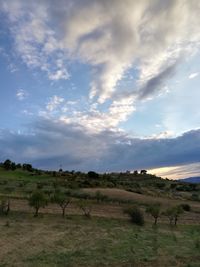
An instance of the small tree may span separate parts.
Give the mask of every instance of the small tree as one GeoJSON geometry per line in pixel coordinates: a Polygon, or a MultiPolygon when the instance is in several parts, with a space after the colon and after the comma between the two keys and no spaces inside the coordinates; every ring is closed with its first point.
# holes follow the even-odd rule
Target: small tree
{"type": "Polygon", "coordinates": [[[44,193],[40,191],[36,191],[34,192],[33,192],[29,199],[29,205],[35,209],[35,213],[34,216],[37,217],[39,212],[39,210],[41,207],[45,207],[46,206],[48,202],[46,197],[44,193]]]}
{"type": "Polygon", "coordinates": [[[163,215],[167,217],[169,220],[170,225],[172,225],[174,218],[174,212],[173,208],[168,208],[167,210],[163,212],[163,215]]]}
{"type": "Polygon", "coordinates": [[[28,170],[26,171],[32,172],[33,170],[32,166],[33,165],[29,164],[24,163],[22,167],[23,167],[23,170],[28,170]]]}
{"type": "Polygon", "coordinates": [[[153,204],[148,207],[147,206],[146,212],[150,214],[154,219],[154,224],[157,225],[158,218],[161,216],[161,205],[160,203],[156,203],[154,204],[153,204]]]}
{"type": "Polygon", "coordinates": [[[178,219],[180,215],[184,212],[183,208],[179,205],[175,207],[174,208],[174,224],[176,227],[178,219]]]}
{"type": "Polygon", "coordinates": [[[4,198],[4,196],[1,200],[0,205],[0,214],[8,215],[10,210],[10,200],[8,198],[4,198]]]}
{"type": "Polygon", "coordinates": [[[147,170],[142,170],[141,169],[140,174],[145,175],[147,174],[147,170]]]}
{"type": "Polygon", "coordinates": [[[107,199],[109,198],[105,195],[100,192],[102,191],[97,190],[95,194],[95,197],[98,203],[99,203],[106,200],[107,199]]]}
{"type": "Polygon", "coordinates": [[[142,226],[144,225],[144,216],[142,212],[139,208],[135,206],[136,207],[134,207],[127,209],[124,210],[124,213],[128,214],[130,216],[132,223],[142,226]]]}
{"type": "Polygon", "coordinates": [[[3,166],[6,170],[10,170],[11,168],[11,166],[12,162],[8,159],[4,161],[3,166]]]}
{"type": "Polygon", "coordinates": [[[13,169],[13,171],[16,170],[16,166],[15,162],[12,162],[10,167],[12,171],[13,169]]]}
{"type": "Polygon", "coordinates": [[[71,200],[71,199],[64,194],[62,193],[55,193],[53,198],[53,202],[59,205],[62,210],[62,217],[66,216],[65,215],[65,211],[68,205],[70,204],[71,200]]]}
{"type": "Polygon", "coordinates": [[[91,212],[92,208],[91,203],[87,200],[80,200],[78,203],[78,207],[82,210],[84,214],[87,218],[91,218],[91,212]]]}
{"type": "Polygon", "coordinates": [[[89,171],[88,173],[88,177],[92,179],[98,179],[99,178],[99,174],[93,171],[89,171]]]}
{"type": "Polygon", "coordinates": [[[170,225],[172,225],[172,224],[174,220],[174,224],[176,227],[177,223],[179,217],[184,211],[181,205],[177,205],[179,206],[172,207],[167,209],[163,214],[169,218],[170,225]]]}

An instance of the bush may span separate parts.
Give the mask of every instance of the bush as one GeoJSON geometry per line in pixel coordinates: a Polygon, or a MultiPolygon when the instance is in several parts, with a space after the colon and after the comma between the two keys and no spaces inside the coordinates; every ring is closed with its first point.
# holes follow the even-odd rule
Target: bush
{"type": "Polygon", "coordinates": [[[193,193],[191,197],[191,200],[195,201],[199,201],[199,197],[198,193],[193,193]]]}
{"type": "Polygon", "coordinates": [[[189,204],[185,203],[184,203],[180,205],[184,211],[189,211],[187,212],[191,211],[191,206],[189,204]]]}
{"type": "Polygon", "coordinates": [[[144,216],[141,210],[137,207],[131,207],[133,208],[126,209],[124,212],[130,216],[132,223],[142,226],[144,225],[144,216]]]}

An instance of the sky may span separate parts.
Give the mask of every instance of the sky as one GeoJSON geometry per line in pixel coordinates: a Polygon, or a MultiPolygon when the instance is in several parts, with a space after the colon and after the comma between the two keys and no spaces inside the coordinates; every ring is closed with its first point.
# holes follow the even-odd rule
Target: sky
{"type": "Polygon", "coordinates": [[[16,162],[28,162],[40,169],[57,169],[61,166],[66,170],[109,172],[146,169],[155,174],[173,179],[200,175],[200,110],[199,105],[200,87],[200,0],[122,0],[42,0],[28,1],[24,0],[0,1],[0,162],[8,158],[16,162]]]}

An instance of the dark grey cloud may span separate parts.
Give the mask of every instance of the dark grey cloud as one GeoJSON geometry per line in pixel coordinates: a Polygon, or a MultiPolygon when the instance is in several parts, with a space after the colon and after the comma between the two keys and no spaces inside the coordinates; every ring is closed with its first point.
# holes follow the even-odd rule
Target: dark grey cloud
{"type": "Polygon", "coordinates": [[[175,138],[165,139],[147,139],[131,138],[121,133],[110,131],[106,131],[96,134],[92,134],[88,132],[81,126],[73,124],[66,124],[59,122],[53,122],[49,120],[39,119],[32,127],[34,131],[24,134],[19,134],[7,131],[0,131],[0,160],[2,161],[9,158],[17,162],[31,162],[35,166],[40,168],[51,169],[58,168],[60,164],[66,169],[71,169],[87,171],[92,169],[98,171],[120,171],[128,169],[153,168],[167,166],[172,166],[181,165],[199,162],[200,156],[200,130],[195,130],[184,133],[183,135],[175,138]]]}
{"type": "Polygon", "coordinates": [[[143,87],[139,90],[138,99],[144,99],[154,94],[159,92],[162,88],[166,81],[172,77],[174,75],[176,67],[178,63],[178,62],[175,63],[169,66],[162,71],[157,75],[152,78],[146,83],[144,87],[143,87]]]}

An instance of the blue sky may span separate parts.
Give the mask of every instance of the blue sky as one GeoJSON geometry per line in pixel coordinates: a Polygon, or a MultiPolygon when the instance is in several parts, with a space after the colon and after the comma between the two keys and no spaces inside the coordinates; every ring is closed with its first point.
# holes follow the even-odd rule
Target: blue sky
{"type": "Polygon", "coordinates": [[[156,0],[152,1],[110,0],[61,0],[57,3],[51,0],[35,1],[14,0],[10,1],[0,0],[0,161],[10,158],[15,161],[32,163],[36,167],[48,169],[58,169],[61,163],[64,169],[107,171],[120,171],[145,168],[164,177],[177,178],[199,175],[200,143],[200,111],[199,107],[200,91],[200,48],[199,18],[200,4],[198,0],[184,1],[156,0]]]}

